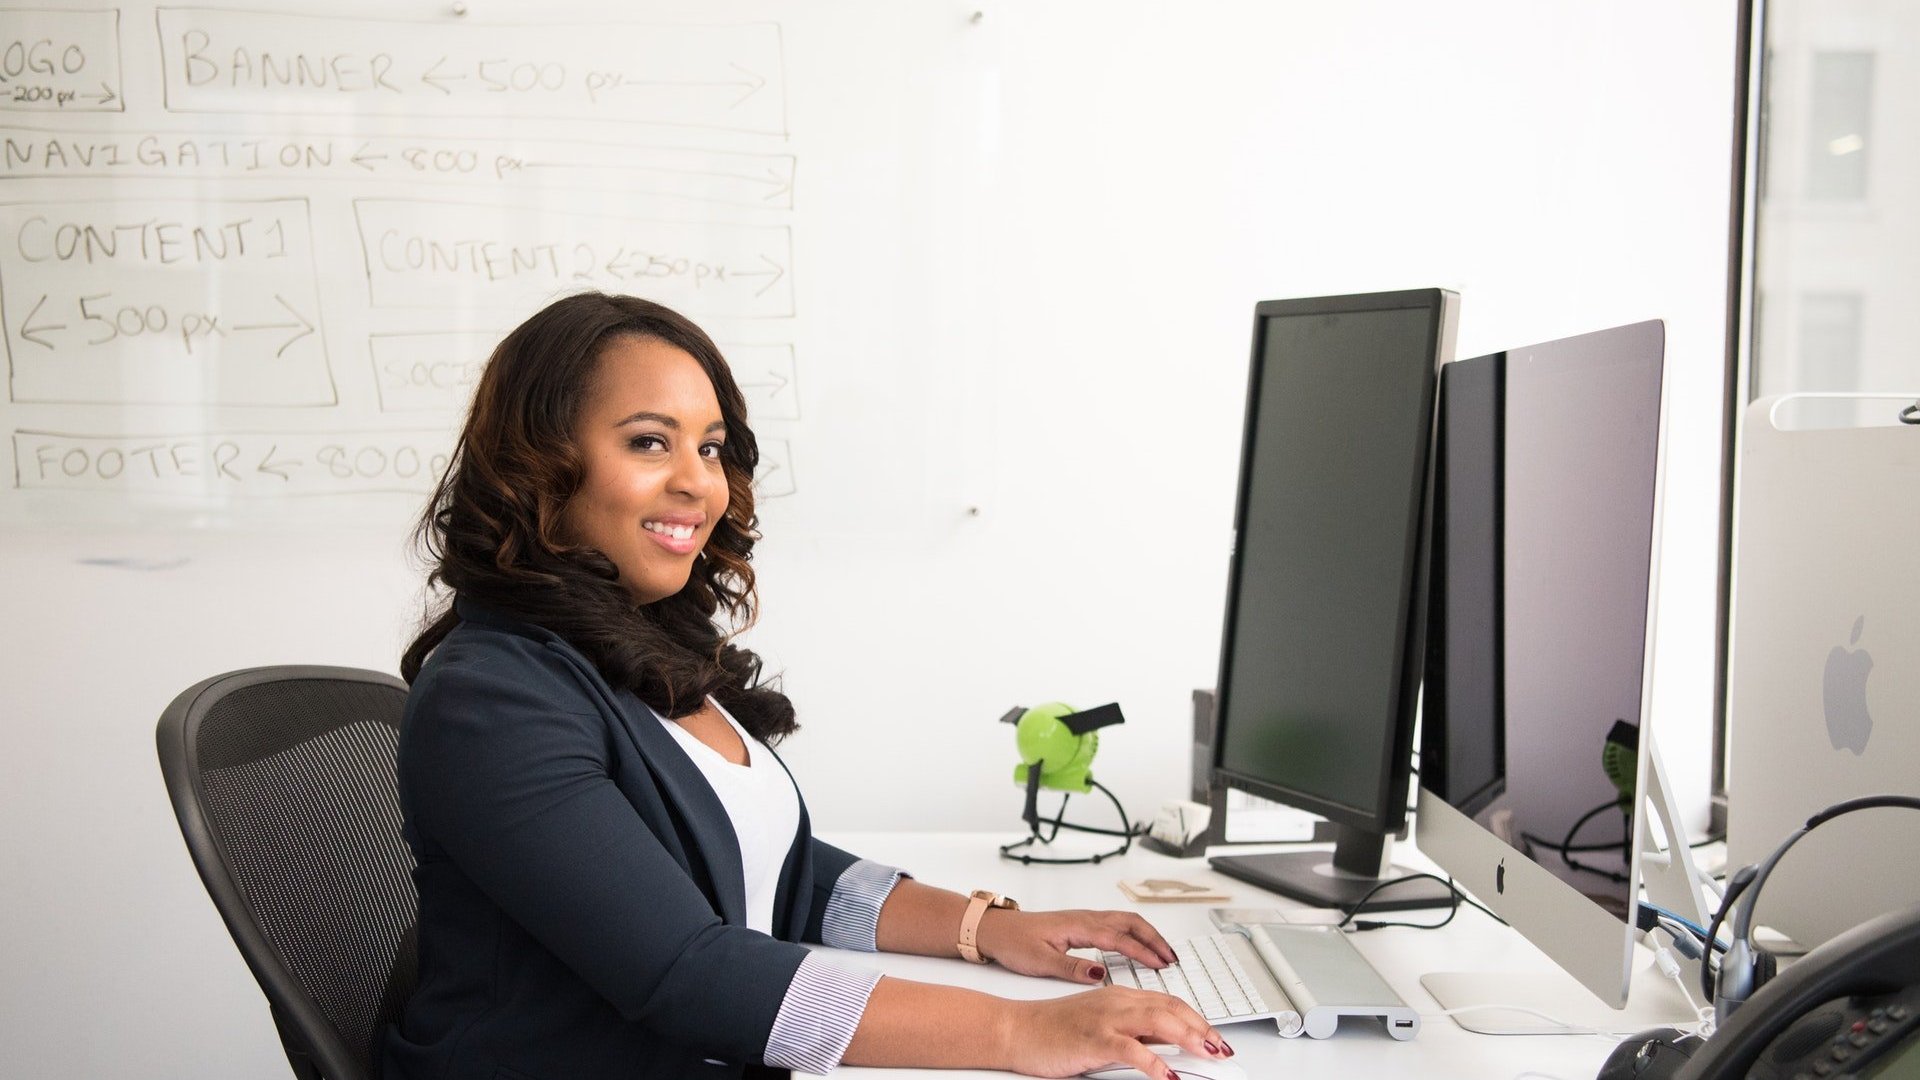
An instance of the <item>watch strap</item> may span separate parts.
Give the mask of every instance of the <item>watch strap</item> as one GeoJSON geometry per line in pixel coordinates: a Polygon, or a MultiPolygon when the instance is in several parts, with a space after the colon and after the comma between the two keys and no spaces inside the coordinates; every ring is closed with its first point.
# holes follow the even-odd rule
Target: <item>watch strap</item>
{"type": "Polygon", "coordinates": [[[1018,904],[1010,898],[987,890],[976,890],[971,893],[966,911],[962,919],[957,947],[962,958],[972,963],[987,964],[990,960],[978,951],[977,940],[979,924],[988,908],[998,908],[1018,910],[1018,904]]]}

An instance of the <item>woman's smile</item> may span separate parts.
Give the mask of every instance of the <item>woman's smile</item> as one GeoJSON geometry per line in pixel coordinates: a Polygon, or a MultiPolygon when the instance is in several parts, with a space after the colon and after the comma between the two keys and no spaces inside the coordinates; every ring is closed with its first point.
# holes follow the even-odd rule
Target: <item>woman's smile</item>
{"type": "Polygon", "coordinates": [[[696,537],[705,521],[704,517],[668,516],[642,521],[642,527],[652,538],[670,551],[684,555],[692,554],[702,546],[702,540],[696,537]]]}

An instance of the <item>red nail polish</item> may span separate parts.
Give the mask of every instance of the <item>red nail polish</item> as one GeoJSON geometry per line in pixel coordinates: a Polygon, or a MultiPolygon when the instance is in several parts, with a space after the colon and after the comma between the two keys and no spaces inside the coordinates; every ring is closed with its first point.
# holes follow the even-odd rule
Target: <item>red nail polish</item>
{"type": "Polygon", "coordinates": [[[1105,978],[1105,967],[1096,965],[1090,969],[1090,976],[1096,980],[1105,978]]]}
{"type": "Polygon", "coordinates": [[[1216,1054],[1222,1053],[1220,1049],[1215,1043],[1209,1041],[1203,1041],[1203,1044],[1209,1053],[1216,1054]]]}
{"type": "Polygon", "coordinates": [[[1222,1042],[1226,1055],[1230,1057],[1235,1055],[1236,1051],[1223,1038],[1222,1042]]]}

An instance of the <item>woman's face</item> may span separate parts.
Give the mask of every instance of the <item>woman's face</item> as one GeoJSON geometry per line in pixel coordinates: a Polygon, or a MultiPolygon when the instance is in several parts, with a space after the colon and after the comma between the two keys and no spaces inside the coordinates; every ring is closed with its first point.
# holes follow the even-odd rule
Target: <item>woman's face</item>
{"type": "Polygon", "coordinates": [[[566,523],[572,539],[601,551],[618,567],[620,582],[644,605],[678,594],[688,581],[695,559],[728,507],[729,493],[719,453],[727,435],[715,391],[700,364],[686,351],[656,339],[627,335],[612,339],[602,350],[595,378],[574,435],[586,466],[583,483],[566,508],[566,523]]]}

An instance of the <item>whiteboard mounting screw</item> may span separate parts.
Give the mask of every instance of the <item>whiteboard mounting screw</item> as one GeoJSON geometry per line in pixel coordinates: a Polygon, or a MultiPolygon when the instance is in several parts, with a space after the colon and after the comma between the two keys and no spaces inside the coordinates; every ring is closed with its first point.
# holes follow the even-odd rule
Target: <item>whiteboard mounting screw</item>
{"type": "Polygon", "coordinates": [[[976,505],[967,507],[967,516],[972,517],[979,517],[982,512],[980,507],[976,505]]]}
{"type": "Polygon", "coordinates": [[[462,0],[457,0],[452,6],[452,13],[456,16],[465,17],[469,12],[468,5],[462,0]]]}
{"type": "Polygon", "coordinates": [[[971,15],[969,21],[974,24],[982,22],[984,18],[984,11],[980,10],[976,10],[971,15]]]}

